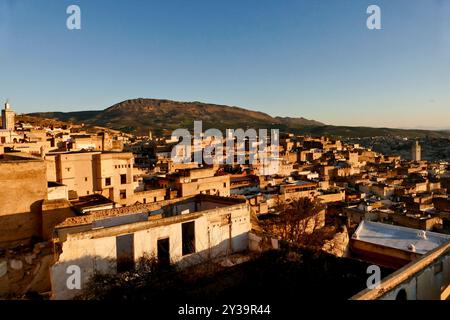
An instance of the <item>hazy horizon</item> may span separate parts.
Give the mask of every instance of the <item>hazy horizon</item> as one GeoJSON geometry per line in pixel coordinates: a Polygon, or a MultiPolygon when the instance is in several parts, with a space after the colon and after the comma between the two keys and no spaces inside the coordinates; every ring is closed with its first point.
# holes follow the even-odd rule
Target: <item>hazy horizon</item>
{"type": "Polygon", "coordinates": [[[450,3],[440,0],[426,1],[329,1],[230,1],[223,3],[201,0],[189,3],[180,0],[166,1],[75,1],[20,1],[0,0],[0,100],[9,99],[15,111],[21,113],[58,111],[63,112],[104,109],[121,101],[138,97],[200,102],[237,106],[275,116],[302,117],[333,125],[450,130],[450,7],[450,3]],[[66,27],[66,7],[71,4],[80,5],[83,29],[70,31],[66,27]],[[368,30],[366,26],[367,8],[371,3],[381,7],[382,30],[368,30]]]}

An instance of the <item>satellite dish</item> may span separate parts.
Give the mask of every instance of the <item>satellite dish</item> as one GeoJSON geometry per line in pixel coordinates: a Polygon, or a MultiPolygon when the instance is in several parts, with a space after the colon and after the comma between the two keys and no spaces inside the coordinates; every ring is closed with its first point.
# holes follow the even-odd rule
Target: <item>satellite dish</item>
{"type": "Polygon", "coordinates": [[[419,232],[418,236],[421,238],[426,240],[427,238],[426,232],[423,230],[419,232]]]}

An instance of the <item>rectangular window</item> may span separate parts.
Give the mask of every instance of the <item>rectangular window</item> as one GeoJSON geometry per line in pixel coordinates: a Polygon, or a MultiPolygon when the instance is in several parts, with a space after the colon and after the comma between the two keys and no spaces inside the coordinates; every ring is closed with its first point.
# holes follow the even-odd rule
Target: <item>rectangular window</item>
{"type": "Polygon", "coordinates": [[[161,239],[157,240],[157,254],[158,262],[163,265],[169,265],[170,263],[170,243],[169,238],[163,238],[165,239],[161,239]]]}
{"type": "Polygon", "coordinates": [[[127,195],[126,197],[126,190],[120,190],[120,199],[126,199],[127,195]]]}
{"type": "Polygon", "coordinates": [[[116,248],[117,268],[117,272],[122,272],[129,271],[134,269],[134,234],[125,234],[127,235],[117,236],[116,239],[116,248]]]}
{"type": "Polygon", "coordinates": [[[182,255],[186,255],[191,254],[195,252],[195,221],[184,223],[182,225],[182,255]]]}
{"type": "Polygon", "coordinates": [[[126,174],[121,174],[120,177],[121,184],[126,184],[127,182],[126,174]]]}
{"type": "Polygon", "coordinates": [[[438,263],[434,265],[434,273],[435,275],[441,273],[443,270],[443,261],[442,261],[438,262],[438,263]]]}
{"type": "Polygon", "coordinates": [[[110,178],[105,178],[105,186],[110,186],[111,184],[111,178],[109,177],[110,178]]]}

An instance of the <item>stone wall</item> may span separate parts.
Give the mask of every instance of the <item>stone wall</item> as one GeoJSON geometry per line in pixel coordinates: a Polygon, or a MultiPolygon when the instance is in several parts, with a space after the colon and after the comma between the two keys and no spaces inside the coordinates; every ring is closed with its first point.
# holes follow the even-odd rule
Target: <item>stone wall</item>
{"type": "Polygon", "coordinates": [[[44,161],[37,159],[27,158],[15,156],[5,156],[0,162],[0,185],[2,189],[0,193],[0,248],[4,248],[27,243],[34,237],[40,236],[41,232],[40,217],[42,200],[47,198],[47,191],[46,168],[44,161]]]}
{"type": "Polygon", "coordinates": [[[47,197],[47,190],[46,167],[44,161],[37,159],[32,159],[21,158],[23,159],[0,160],[0,184],[1,188],[0,197],[0,216],[25,213],[34,212],[41,206],[36,204],[47,197]]]}
{"type": "Polygon", "coordinates": [[[223,176],[216,176],[198,179],[196,182],[180,183],[176,188],[181,192],[180,196],[184,197],[186,196],[190,196],[202,193],[221,196],[226,197],[230,196],[230,178],[227,174],[223,176]]]}
{"type": "Polygon", "coordinates": [[[40,212],[30,212],[28,213],[24,213],[9,215],[4,215],[0,216],[0,248],[11,248],[20,245],[27,245],[31,243],[33,238],[39,238],[41,235],[41,216],[40,212]]]}
{"type": "Polygon", "coordinates": [[[71,209],[71,205],[69,201],[65,199],[60,199],[56,200],[44,200],[42,204],[42,236],[44,240],[52,240],[53,230],[56,225],[62,222],[67,218],[76,216],[75,212],[71,209]]]}
{"type": "Polygon", "coordinates": [[[335,234],[334,237],[330,240],[326,240],[322,248],[322,250],[335,256],[340,257],[347,257],[349,253],[349,237],[347,229],[344,225],[342,231],[335,234]]]}
{"type": "Polygon", "coordinates": [[[29,292],[45,293],[51,291],[49,269],[53,262],[52,245],[49,243],[39,243],[33,246],[22,248],[20,250],[7,250],[0,257],[0,298],[15,298],[29,292]]]}
{"type": "Polygon", "coordinates": [[[133,197],[133,203],[139,202],[142,203],[150,203],[159,201],[163,201],[165,198],[166,193],[166,189],[165,188],[161,188],[161,189],[148,190],[144,191],[134,192],[133,197]]]}
{"type": "Polygon", "coordinates": [[[327,194],[323,194],[316,197],[323,203],[328,203],[342,201],[345,199],[345,190],[344,192],[340,192],[327,194]]]}

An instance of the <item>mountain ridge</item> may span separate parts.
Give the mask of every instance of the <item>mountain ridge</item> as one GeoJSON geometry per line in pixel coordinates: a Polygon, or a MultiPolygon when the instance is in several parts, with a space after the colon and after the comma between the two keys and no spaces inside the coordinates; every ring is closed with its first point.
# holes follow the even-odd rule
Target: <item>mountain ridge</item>
{"type": "Polygon", "coordinates": [[[250,110],[235,106],[231,106],[193,101],[195,102],[185,102],[162,99],[150,99],[138,98],[125,100],[102,110],[66,112],[48,112],[30,113],[29,115],[69,122],[82,122],[88,125],[100,125],[117,129],[128,128],[130,132],[143,133],[150,130],[160,131],[181,128],[191,128],[194,120],[203,120],[204,129],[213,127],[218,129],[237,128],[264,128],[278,126],[282,129],[289,127],[289,123],[299,126],[320,126],[325,125],[318,121],[306,119],[302,117],[297,118],[283,117],[273,117],[263,112],[250,110]]]}
{"type": "Polygon", "coordinates": [[[32,113],[28,115],[34,116],[79,124],[83,123],[88,126],[99,126],[136,134],[147,134],[150,130],[157,134],[168,134],[178,128],[193,129],[193,121],[202,119],[203,129],[216,128],[221,130],[243,128],[243,129],[252,128],[256,129],[263,128],[269,129],[274,128],[295,133],[341,137],[397,136],[411,138],[433,137],[438,138],[450,138],[450,131],[414,129],[378,128],[357,126],[338,126],[328,125],[318,121],[306,119],[302,117],[289,117],[271,116],[263,112],[250,110],[240,107],[194,101],[190,102],[175,101],[166,99],[154,99],[138,98],[121,101],[103,110],[64,112],[48,112],[32,113]]]}

